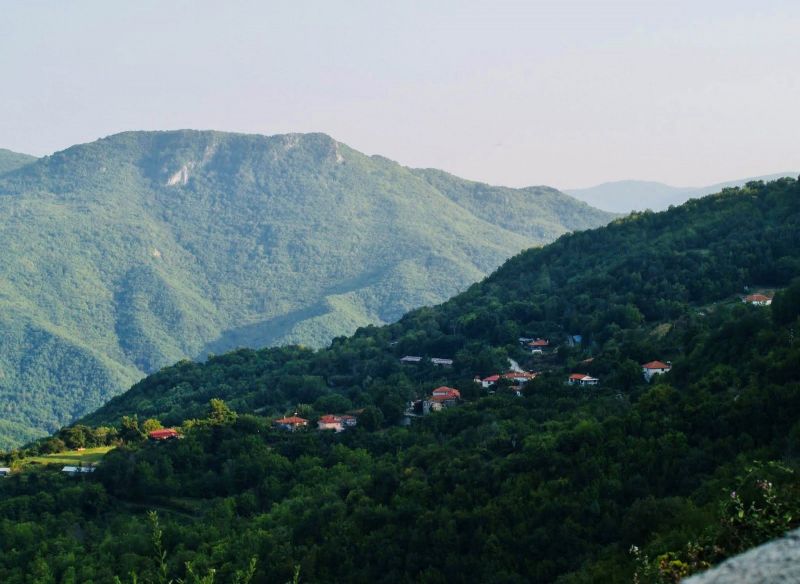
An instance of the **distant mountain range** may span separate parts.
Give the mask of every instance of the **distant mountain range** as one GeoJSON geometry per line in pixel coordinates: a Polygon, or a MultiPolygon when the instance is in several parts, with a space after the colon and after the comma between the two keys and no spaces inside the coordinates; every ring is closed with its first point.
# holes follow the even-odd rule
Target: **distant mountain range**
{"type": "Polygon", "coordinates": [[[671,205],[679,205],[691,199],[718,192],[725,188],[742,186],[751,181],[769,181],[784,177],[797,177],[799,173],[795,171],[734,180],[701,187],[677,187],[658,182],[633,180],[626,180],[603,183],[592,187],[579,189],[568,189],[563,191],[597,208],[617,213],[626,213],[648,209],[656,211],[665,210],[671,205]]]}
{"type": "Polygon", "coordinates": [[[0,403],[0,448],[52,430],[90,411],[149,372],[184,358],[196,358],[237,347],[297,343],[320,346],[363,325],[390,322],[413,307],[438,303],[483,277],[521,249],[552,241],[565,232],[604,225],[614,217],[549,187],[510,189],[466,181],[437,170],[411,170],[379,156],[366,156],[323,134],[266,136],[190,131],[129,132],[73,147],[41,159],[0,151],[0,403]]]}

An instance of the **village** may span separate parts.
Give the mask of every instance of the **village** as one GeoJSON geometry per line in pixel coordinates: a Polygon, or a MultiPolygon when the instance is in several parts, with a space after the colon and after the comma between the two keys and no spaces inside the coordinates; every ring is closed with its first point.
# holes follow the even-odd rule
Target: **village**
{"type": "MultiPolygon", "coordinates": [[[[514,361],[509,359],[509,371],[491,374],[485,377],[475,376],[472,382],[484,389],[489,396],[499,392],[518,397],[523,397],[526,385],[542,375],[542,371],[525,371],[514,361]]],[[[420,418],[450,408],[456,407],[463,402],[460,389],[443,385],[431,390],[429,395],[409,401],[400,424],[409,426],[414,418],[420,418]]],[[[323,431],[343,432],[358,425],[358,410],[344,414],[328,413],[322,415],[316,421],[316,430],[323,431]]],[[[553,352],[558,348],[547,339],[536,337],[520,337],[517,342],[533,357],[541,357],[553,352]]],[[[313,420],[301,417],[295,413],[274,420],[273,425],[277,429],[290,432],[314,428],[313,420]]],[[[453,359],[440,357],[425,357],[418,355],[406,355],[398,359],[401,364],[407,366],[417,366],[429,363],[435,367],[450,368],[454,365],[453,359]]],[[[654,360],[641,365],[641,372],[645,382],[650,382],[655,376],[669,372],[673,365],[668,361],[654,360]]],[[[563,382],[568,386],[585,387],[592,387],[600,385],[600,380],[585,373],[574,372],[568,375],[563,382]]],[[[581,344],[581,335],[570,335],[568,341],[570,345],[581,344]]],[[[582,364],[587,365],[592,362],[592,358],[583,360],[582,364]]]]}
{"type": "MultiPolygon", "coordinates": [[[[545,373],[552,375],[564,370],[561,366],[546,366],[558,352],[558,344],[547,338],[535,337],[519,337],[518,344],[529,357],[529,366],[537,363],[541,366],[536,370],[525,370],[514,360],[509,358],[509,369],[484,376],[476,375],[470,380],[488,395],[499,394],[523,398],[527,386],[545,373]]],[[[271,425],[276,430],[289,433],[314,430],[321,432],[341,433],[358,427],[359,416],[364,412],[363,408],[339,413],[331,412],[312,417],[302,417],[295,412],[272,420],[271,425]]],[[[60,472],[68,477],[81,477],[93,474],[103,456],[112,447],[102,447],[72,451],[30,458],[25,464],[53,466],[61,463],[60,472]]],[[[416,418],[422,418],[460,405],[464,402],[461,389],[440,384],[423,396],[407,402],[399,424],[403,426],[411,425],[416,418]]],[[[601,386],[601,379],[589,374],[595,358],[589,357],[577,363],[572,372],[565,375],[563,382],[566,387],[589,389],[601,386]]],[[[414,368],[426,366],[448,370],[454,367],[454,359],[438,356],[405,355],[397,359],[402,366],[414,368]]],[[[672,364],[669,360],[656,360],[640,364],[642,379],[649,384],[657,376],[671,372],[672,364]]],[[[157,428],[146,433],[147,440],[154,445],[183,438],[178,428],[157,428]]],[[[772,295],[756,293],[738,297],[742,302],[757,307],[766,307],[772,304],[772,295]]],[[[570,334],[561,339],[563,344],[571,349],[582,345],[582,335],[570,334]]],[[[18,471],[9,467],[0,467],[0,479],[10,476],[18,471]]]]}

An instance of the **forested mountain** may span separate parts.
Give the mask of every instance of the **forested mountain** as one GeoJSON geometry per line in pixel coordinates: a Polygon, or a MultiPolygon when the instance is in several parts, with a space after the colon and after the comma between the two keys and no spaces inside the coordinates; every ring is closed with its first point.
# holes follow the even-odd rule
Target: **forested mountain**
{"type": "Polygon", "coordinates": [[[739,187],[756,180],[769,181],[784,177],[796,177],[798,173],[794,171],[728,181],[701,187],[678,187],[654,181],[628,180],[609,182],[586,188],[564,190],[569,194],[598,208],[620,213],[628,213],[632,211],[642,211],[648,209],[656,211],[666,210],[670,205],[679,205],[692,198],[697,198],[720,191],[725,188],[739,187]]]}
{"type": "Polygon", "coordinates": [[[365,156],[323,134],[262,136],[190,131],[123,133],[35,160],[0,175],[0,323],[0,445],[23,441],[34,432],[52,431],[96,407],[149,372],[184,358],[194,358],[240,346],[262,346],[291,342],[318,347],[365,324],[391,322],[411,308],[441,301],[485,275],[513,254],[569,231],[603,224],[612,217],[547,187],[512,190],[471,183],[445,174],[410,170],[384,158],[365,156]]]}
{"type": "Polygon", "coordinates": [[[0,579],[9,583],[89,581],[157,582],[177,576],[191,582],[283,582],[299,577],[301,582],[446,582],[671,583],[800,523],[800,215],[800,182],[785,178],[768,185],[753,183],[664,212],[635,214],[599,229],[563,236],[553,244],[518,255],[485,280],[440,306],[414,310],[394,325],[364,328],[320,351],[294,347],[236,351],[199,364],[183,362],[152,375],[79,424],[5,458],[14,469],[32,454],[99,444],[117,444],[91,477],[70,479],[48,470],[23,470],[0,482],[0,579]],[[358,412],[358,427],[338,434],[305,430],[290,433],[272,427],[273,418],[294,411],[312,421],[324,413],[358,412]],[[407,401],[422,397],[443,384],[461,390],[462,403],[399,426],[407,401]],[[501,381],[487,389],[472,380],[509,369],[509,358],[540,374],[517,394],[501,381]],[[145,442],[142,431],[160,423],[179,425],[184,438],[167,443],[145,442]],[[669,360],[672,370],[646,383],[641,363],[669,360]],[[453,358],[452,369],[428,361],[403,366],[401,355],[453,358]],[[518,338],[543,337],[551,342],[544,354],[533,354],[518,338]],[[564,383],[575,371],[600,379],[599,386],[581,387],[564,383]],[[764,292],[774,299],[770,307],[742,303],[742,294],[764,292]]]}
{"type": "Polygon", "coordinates": [[[0,148],[0,174],[14,170],[32,162],[36,160],[36,157],[11,151],[9,150],[0,148]]]}

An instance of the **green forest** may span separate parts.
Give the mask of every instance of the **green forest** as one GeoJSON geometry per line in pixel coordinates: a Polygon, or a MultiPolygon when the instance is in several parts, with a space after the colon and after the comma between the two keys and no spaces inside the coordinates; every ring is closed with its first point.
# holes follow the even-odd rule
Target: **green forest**
{"type": "Polygon", "coordinates": [[[511,256],[530,246],[548,243],[567,231],[605,225],[612,217],[551,188],[506,189],[462,180],[444,173],[412,170],[381,157],[364,155],[322,134],[295,134],[272,137],[214,132],[179,131],[171,132],[127,132],[36,159],[0,150],[0,417],[15,423],[0,422],[0,447],[18,445],[35,436],[48,434],[88,413],[150,373],[184,358],[199,358],[237,348],[296,343],[318,348],[365,325],[392,322],[414,307],[441,302],[488,274],[511,256]]]}
{"type": "Polygon", "coordinates": [[[516,255],[486,279],[441,305],[411,311],[391,326],[366,326],[320,350],[299,346],[236,350],[199,362],[183,361],[154,373],[74,425],[4,455],[12,476],[0,480],[0,581],[12,583],[129,582],[444,582],[670,583],[800,525],[800,181],[784,179],[769,183],[755,182],[658,213],[636,213],[601,228],[563,235],[555,243],[516,255]],[[93,473],[74,478],[39,464],[18,470],[28,456],[114,444],[93,473]],[[274,428],[273,419],[293,412],[313,421],[325,413],[358,412],[358,427],[340,433],[274,428]],[[406,406],[442,385],[459,389],[460,404],[404,423],[406,406]],[[473,380],[509,370],[512,361],[538,375],[517,394],[502,381],[487,389],[473,380]],[[641,365],[654,359],[671,363],[671,371],[645,382],[641,365]],[[146,440],[147,431],[163,426],[179,428],[182,438],[165,442],[146,440]],[[577,387],[565,382],[575,372],[599,378],[597,387],[577,387]],[[535,355],[524,344],[531,337],[550,340],[547,350],[535,355]],[[742,297],[759,292],[772,298],[771,306],[750,305],[742,297]],[[453,367],[435,366],[432,357],[453,359],[453,367]],[[401,364],[406,354],[424,357],[418,364],[401,364]]]}

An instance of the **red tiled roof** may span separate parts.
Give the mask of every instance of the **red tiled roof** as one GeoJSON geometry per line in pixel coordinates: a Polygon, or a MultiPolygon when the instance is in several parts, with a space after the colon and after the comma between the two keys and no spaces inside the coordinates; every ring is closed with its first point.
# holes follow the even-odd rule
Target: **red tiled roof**
{"type": "Polygon", "coordinates": [[[497,382],[500,378],[500,376],[498,374],[494,374],[482,380],[485,382],[497,382]]]}
{"type": "Polygon", "coordinates": [[[535,340],[529,343],[528,346],[535,347],[542,347],[547,346],[549,345],[549,341],[544,339],[535,339],[535,340]]]}
{"type": "Polygon", "coordinates": [[[671,369],[670,365],[657,360],[656,361],[652,361],[642,365],[643,369],[671,369]]]}
{"type": "Polygon", "coordinates": [[[571,374],[569,378],[575,380],[581,380],[588,376],[585,374],[577,373],[573,373],[575,374],[571,374]]]}
{"type": "Polygon", "coordinates": [[[455,399],[460,399],[461,395],[459,390],[449,387],[443,386],[433,390],[432,395],[432,401],[445,401],[455,399]]]}
{"type": "Polygon", "coordinates": [[[341,417],[334,415],[324,415],[320,417],[319,422],[320,422],[324,424],[333,424],[341,422],[341,417]]]}
{"type": "Polygon", "coordinates": [[[161,440],[176,437],[180,434],[174,429],[170,428],[163,429],[159,429],[151,431],[148,435],[150,439],[161,440]]]}
{"type": "Polygon", "coordinates": [[[505,379],[534,379],[537,375],[533,373],[523,372],[510,372],[501,376],[505,379]]]}
{"type": "Polygon", "coordinates": [[[746,296],[745,301],[748,302],[763,302],[771,300],[770,298],[762,294],[752,294],[754,295],[750,295],[746,296]]]}
{"type": "Polygon", "coordinates": [[[304,425],[308,423],[308,420],[295,416],[291,416],[275,420],[275,424],[299,425],[304,425]]]}

